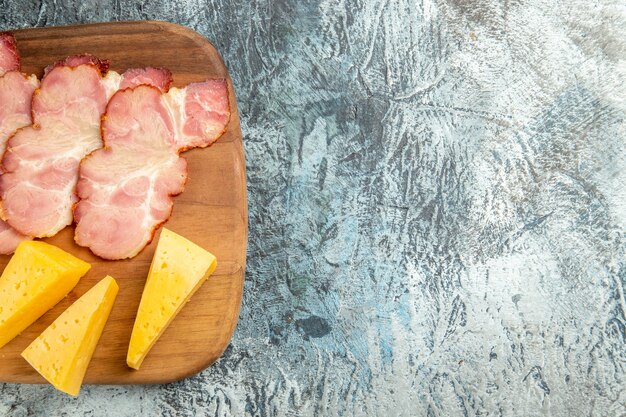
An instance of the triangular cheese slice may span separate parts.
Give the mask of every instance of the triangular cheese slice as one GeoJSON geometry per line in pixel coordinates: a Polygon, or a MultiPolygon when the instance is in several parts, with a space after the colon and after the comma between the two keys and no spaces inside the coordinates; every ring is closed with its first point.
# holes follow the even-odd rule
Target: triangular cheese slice
{"type": "Polygon", "coordinates": [[[76,301],[55,320],[45,331],[22,352],[22,356],[47,380],[57,389],[73,396],[77,396],[90,361],[108,318],[118,291],[118,285],[112,277],[107,276],[76,301]]]}
{"type": "Polygon", "coordinates": [[[79,280],[91,268],[89,264],[56,247],[40,241],[22,241],[0,277],[0,347],[2,347],[29,326],[61,300],[75,287],[79,280]]]}
{"type": "Polygon", "coordinates": [[[201,285],[215,269],[217,264],[216,258],[209,252],[186,239],[169,230],[164,228],[161,234],[144,289],[131,337],[127,358],[128,366],[138,370],[151,348],[181,309],[201,285]]]}

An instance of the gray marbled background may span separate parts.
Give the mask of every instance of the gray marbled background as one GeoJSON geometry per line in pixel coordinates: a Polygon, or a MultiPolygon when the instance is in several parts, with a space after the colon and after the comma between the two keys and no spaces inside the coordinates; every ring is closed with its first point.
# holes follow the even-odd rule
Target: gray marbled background
{"type": "Polygon", "coordinates": [[[217,365],[186,381],[160,386],[87,386],[78,399],[69,399],[48,387],[0,385],[0,416],[61,415],[239,416],[550,415],[559,416],[626,415],[626,239],[626,7],[623,2],[514,0],[444,1],[377,0],[127,1],[7,1],[0,1],[2,29],[128,19],[165,19],[197,30],[215,43],[230,69],[238,95],[247,156],[250,212],[249,266],[240,323],[231,345],[217,365]]]}

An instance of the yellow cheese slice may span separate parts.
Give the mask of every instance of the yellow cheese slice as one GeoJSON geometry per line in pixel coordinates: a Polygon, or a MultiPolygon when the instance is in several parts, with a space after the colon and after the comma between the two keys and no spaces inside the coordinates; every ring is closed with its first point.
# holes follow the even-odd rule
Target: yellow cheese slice
{"type": "Polygon", "coordinates": [[[112,277],[107,276],[76,301],[66,310],[34,341],[22,352],[22,356],[47,380],[57,389],[73,396],[78,395],[86,371],[109,315],[118,292],[118,285],[112,277]]]}
{"type": "Polygon", "coordinates": [[[66,296],[76,285],[81,277],[90,269],[90,265],[58,248],[40,241],[23,241],[19,246],[0,277],[0,348],[11,340],[29,326],[66,296]]]}
{"type": "Polygon", "coordinates": [[[186,239],[169,230],[164,228],[161,234],[144,289],[132,333],[127,358],[128,366],[138,370],[151,348],[181,309],[202,284],[215,269],[217,264],[216,258],[209,252],[186,239]]]}

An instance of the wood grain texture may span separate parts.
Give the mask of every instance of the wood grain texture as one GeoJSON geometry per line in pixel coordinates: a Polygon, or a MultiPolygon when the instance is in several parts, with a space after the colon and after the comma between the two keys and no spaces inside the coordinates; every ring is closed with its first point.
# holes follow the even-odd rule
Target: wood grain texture
{"type": "MultiPolygon", "coordinates": [[[[92,269],[66,298],[13,341],[0,350],[0,380],[5,382],[40,383],[45,382],[20,356],[21,351],[67,307],[108,273],[116,278],[120,287],[120,292],[86,375],[85,383],[107,384],[116,383],[158,383],[176,380],[198,372],[211,364],[222,354],[229,342],[237,322],[241,301],[246,258],[247,226],[247,208],[245,166],[238,112],[232,82],[219,54],[207,40],[191,30],[176,25],[159,22],[126,22],[76,26],[20,30],[14,32],[22,59],[22,71],[40,76],[47,64],[73,54],[89,53],[111,60],[111,69],[120,72],[132,67],[157,66],[172,70],[175,87],[211,78],[224,78],[228,80],[231,117],[226,133],[210,148],[190,150],[182,155],[188,160],[189,176],[184,193],[175,198],[173,214],[165,226],[212,252],[219,259],[216,271],[192,298],[153,348],[139,371],[128,369],[125,359],[132,327],[149,267],[160,233],[135,259],[123,261],[104,261],[73,243],[73,228],[67,228],[56,236],[46,240],[91,263],[92,269]]],[[[0,268],[4,268],[10,258],[4,255],[0,260],[0,268]]]]}

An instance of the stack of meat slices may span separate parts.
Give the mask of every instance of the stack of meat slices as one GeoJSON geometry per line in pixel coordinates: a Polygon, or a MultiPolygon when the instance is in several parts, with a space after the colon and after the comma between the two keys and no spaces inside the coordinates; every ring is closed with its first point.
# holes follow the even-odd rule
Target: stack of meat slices
{"type": "MultiPolygon", "coordinates": [[[[39,82],[35,76],[28,77],[21,73],[19,58],[14,37],[7,33],[0,33],[0,154],[5,152],[7,140],[16,130],[31,124],[31,100],[35,89],[39,86],[39,82]]],[[[11,227],[4,221],[0,219],[0,254],[11,254],[20,242],[29,238],[11,227]]]]}
{"type": "Polygon", "coordinates": [[[157,68],[130,69],[121,74],[108,70],[109,63],[89,55],[74,56],[47,66],[40,84],[34,75],[29,77],[19,72],[19,57],[14,38],[7,32],[0,35],[0,143],[0,254],[11,254],[22,239],[50,237],[75,221],[75,241],[104,259],[121,259],[134,257],[151,241],[154,233],[171,215],[174,195],[182,193],[187,176],[186,160],[178,155],[189,148],[210,146],[223,134],[230,117],[227,84],[222,78],[170,89],[171,75],[168,70],[157,68]]]}

